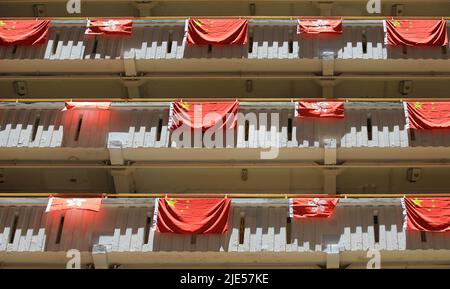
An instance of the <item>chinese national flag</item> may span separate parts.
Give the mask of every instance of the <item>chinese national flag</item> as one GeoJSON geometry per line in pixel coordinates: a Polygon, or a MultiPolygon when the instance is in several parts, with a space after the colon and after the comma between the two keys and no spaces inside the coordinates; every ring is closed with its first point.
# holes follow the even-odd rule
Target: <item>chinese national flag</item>
{"type": "Polygon", "coordinates": [[[244,19],[189,19],[188,23],[187,44],[204,45],[225,45],[238,44],[243,45],[247,43],[248,27],[248,20],[244,19]]]}
{"type": "Polygon", "coordinates": [[[301,118],[344,118],[344,102],[297,102],[295,110],[295,116],[301,118]]]}
{"type": "Polygon", "coordinates": [[[180,101],[176,102],[173,102],[171,106],[170,119],[170,129],[176,129],[184,124],[194,129],[201,129],[204,131],[214,126],[220,122],[221,123],[220,128],[227,128],[225,127],[233,128],[236,126],[239,108],[239,101],[229,102],[187,102],[180,101]]]}
{"type": "Polygon", "coordinates": [[[87,28],[85,32],[86,35],[132,35],[132,20],[128,19],[98,19],[96,20],[89,20],[88,23],[87,28]]]}
{"type": "Polygon", "coordinates": [[[326,218],[330,217],[333,213],[336,206],[339,200],[338,198],[294,198],[290,199],[290,203],[289,210],[291,218],[299,219],[312,218],[326,218]]]}
{"type": "Polygon", "coordinates": [[[102,200],[101,198],[60,198],[50,197],[46,210],[46,212],[75,209],[81,210],[100,211],[101,204],[102,200]]]}
{"type": "Polygon", "coordinates": [[[47,41],[49,32],[50,24],[50,20],[0,20],[0,45],[12,45],[29,46],[33,45],[42,44],[47,41]]]}
{"type": "Polygon", "coordinates": [[[106,110],[110,109],[111,105],[111,102],[65,102],[65,107],[61,110],[64,111],[76,109],[93,109],[106,110]]]}
{"type": "Polygon", "coordinates": [[[411,129],[429,129],[450,128],[450,102],[407,102],[403,104],[407,107],[405,107],[405,112],[407,115],[407,122],[411,129]]]}
{"type": "Polygon", "coordinates": [[[322,33],[331,34],[342,34],[343,30],[342,19],[312,19],[302,20],[298,19],[298,28],[297,30],[298,34],[318,34],[322,33]]]}
{"type": "Polygon", "coordinates": [[[385,20],[386,34],[386,45],[423,46],[444,46],[448,45],[447,23],[444,19],[438,20],[390,20],[385,20]]]}
{"type": "Polygon", "coordinates": [[[156,228],[157,232],[164,233],[189,234],[222,234],[226,232],[228,228],[228,222],[230,207],[230,199],[157,199],[157,213],[156,228]]]}
{"type": "Polygon", "coordinates": [[[408,230],[438,232],[450,231],[450,198],[433,198],[427,197],[425,198],[403,198],[402,203],[404,210],[406,210],[404,227],[408,230]]]}

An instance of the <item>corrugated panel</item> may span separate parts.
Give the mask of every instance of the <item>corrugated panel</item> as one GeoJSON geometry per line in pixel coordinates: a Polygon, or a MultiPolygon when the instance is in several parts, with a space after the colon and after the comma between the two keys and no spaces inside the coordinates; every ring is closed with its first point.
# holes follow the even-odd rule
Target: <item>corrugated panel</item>
{"type": "Polygon", "coordinates": [[[149,22],[145,25],[135,26],[132,36],[126,37],[88,37],[84,35],[85,27],[72,24],[52,26],[50,32],[49,41],[43,45],[32,47],[0,47],[0,59],[36,59],[59,60],[82,59],[184,59],[197,58],[228,58],[273,59],[321,58],[323,52],[333,52],[336,58],[344,59],[448,59],[449,55],[448,47],[428,48],[416,48],[408,47],[405,51],[401,48],[387,48],[384,44],[384,34],[381,22],[376,24],[344,25],[344,35],[333,37],[298,37],[295,26],[292,21],[281,21],[281,24],[258,24],[258,20],[253,20],[250,26],[249,35],[249,46],[232,46],[228,47],[214,46],[185,46],[185,29],[184,24],[153,24],[149,22]]]}
{"type": "Polygon", "coordinates": [[[329,219],[294,220],[291,224],[291,238],[287,239],[287,219],[288,209],[287,204],[261,205],[244,205],[233,202],[229,223],[229,231],[223,235],[197,235],[194,241],[191,236],[160,234],[148,229],[148,221],[152,218],[153,207],[126,205],[118,206],[104,206],[100,212],[71,210],[73,211],[45,213],[45,206],[16,205],[0,206],[0,251],[22,252],[27,251],[63,251],[75,248],[85,251],[90,250],[94,244],[103,244],[110,252],[159,251],[269,252],[303,252],[307,251],[328,252],[332,250],[347,251],[364,251],[371,249],[395,251],[425,249],[450,249],[450,233],[426,233],[426,241],[419,232],[404,232],[400,200],[397,205],[372,206],[368,205],[338,205],[333,216],[329,219]],[[244,242],[239,242],[240,217],[245,215],[244,242]],[[379,226],[377,238],[373,218],[374,214],[378,216],[379,226]],[[15,225],[15,234],[10,233],[15,225]],[[64,221],[61,227],[61,219],[64,215],[64,221]],[[148,232],[148,239],[143,235],[148,232]]]}

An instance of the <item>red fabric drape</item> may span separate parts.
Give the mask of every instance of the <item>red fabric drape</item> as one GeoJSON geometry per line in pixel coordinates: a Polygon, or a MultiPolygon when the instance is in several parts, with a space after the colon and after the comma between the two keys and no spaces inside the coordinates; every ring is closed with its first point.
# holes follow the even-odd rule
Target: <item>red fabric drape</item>
{"type": "Polygon", "coordinates": [[[444,19],[438,20],[396,20],[391,19],[385,20],[386,32],[386,44],[391,45],[421,46],[444,46],[448,45],[447,23],[444,19]]]}
{"type": "Polygon", "coordinates": [[[187,43],[197,45],[206,45],[210,44],[215,45],[225,45],[238,44],[242,45],[247,43],[248,29],[248,20],[244,19],[189,19],[188,24],[187,43]]]}
{"type": "Polygon", "coordinates": [[[412,129],[429,129],[450,128],[450,102],[407,102],[406,104],[409,126],[412,129]]]}
{"type": "Polygon", "coordinates": [[[313,218],[326,218],[330,217],[333,213],[336,206],[339,201],[338,198],[294,198],[290,200],[290,216],[296,219],[313,218]]]}
{"type": "Polygon", "coordinates": [[[231,102],[184,102],[180,101],[172,103],[170,119],[171,117],[171,124],[170,128],[173,129],[180,127],[184,124],[194,129],[199,129],[206,130],[215,126],[218,122],[222,122],[221,128],[229,127],[233,129],[236,125],[239,108],[239,101],[231,102]]]}
{"type": "Polygon", "coordinates": [[[42,44],[47,41],[49,32],[50,24],[50,20],[0,20],[0,45],[15,45],[28,46],[42,44]]]}
{"type": "Polygon", "coordinates": [[[128,35],[132,34],[132,20],[128,19],[98,19],[96,20],[90,20],[86,29],[85,34],[90,35],[128,35]]]}
{"type": "Polygon", "coordinates": [[[424,198],[404,198],[403,201],[404,210],[406,211],[405,222],[406,220],[406,229],[409,230],[421,231],[440,232],[450,231],[450,198],[435,198],[428,197],[424,198]]]}
{"type": "Polygon", "coordinates": [[[319,34],[323,33],[328,34],[342,34],[343,30],[342,19],[306,19],[304,20],[298,19],[298,28],[297,30],[298,34],[319,34]]]}
{"type": "Polygon", "coordinates": [[[95,109],[106,110],[110,109],[112,103],[110,102],[67,102],[66,101],[65,106],[62,110],[63,111],[77,109],[95,109]]]}
{"type": "Polygon", "coordinates": [[[222,234],[226,232],[228,228],[228,222],[230,207],[230,199],[158,199],[157,224],[156,222],[157,232],[164,233],[189,234],[222,234]]]}
{"type": "Polygon", "coordinates": [[[295,116],[302,118],[309,118],[313,117],[318,118],[344,118],[344,102],[296,102],[296,109],[295,116]]]}
{"type": "Polygon", "coordinates": [[[81,210],[100,211],[101,204],[102,200],[101,198],[62,198],[50,197],[46,210],[46,212],[58,211],[65,210],[76,209],[81,210]]]}

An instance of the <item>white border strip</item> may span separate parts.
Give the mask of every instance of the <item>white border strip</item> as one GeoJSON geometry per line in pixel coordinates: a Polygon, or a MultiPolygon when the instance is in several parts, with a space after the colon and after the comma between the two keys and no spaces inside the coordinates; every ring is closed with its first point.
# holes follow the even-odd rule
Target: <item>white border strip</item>
{"type": "Polygon", "coordinates": [[[299,102],[295,102],[294,115],[294,117],[299,117],[300,115],[298,111],[299,106],[299,102]]]}
{"type": "Polygon", "coordinates": [[[172,127],[173,123],[173,108],[174,102],[171,102],[169,106],[169,114],[168,127],[169,131],[172,127]]]}
{"type": "Polygon", "coordinates": [[[407,225],[407,220],[408,222],[407,215],[407,214],[405,202],[404,198],[401,198],[401,202],[403,215],[403,230],[406,231],[407,225]]]}
{"type": "Polygon", "coordinates": [[[53,202],[54,197],[50,197],[46,208],[45,212],[49,212],[52,204],[53,202]]]}
{"type": "Polygon", "coordinates": [[[154,209],[152,225],[151,229],[152,231],[156,231],[157,223],[159,201],[159,198],[155,198],[154,209]]]}
{"type": "Polygon", "coordinates": [[[289,198],[288,203],[289,201],[289,217],[292,218],[293,218],[293,198],[289,198]]]}
{"type": "Polygon", "coordinates": [[[387,32],[386,21],[388,20],[384,20],[382,21],[383,25],[384,40],[384,44],[387,45],[388,41],[387,32]]]}
{"type": "Polygon", "coordinates": [[[405,130],[408,130],[410,127],[409,118],[409,114],[407,106],[407,102],[403,102],[403,106],[405,118],[405,130]]]}

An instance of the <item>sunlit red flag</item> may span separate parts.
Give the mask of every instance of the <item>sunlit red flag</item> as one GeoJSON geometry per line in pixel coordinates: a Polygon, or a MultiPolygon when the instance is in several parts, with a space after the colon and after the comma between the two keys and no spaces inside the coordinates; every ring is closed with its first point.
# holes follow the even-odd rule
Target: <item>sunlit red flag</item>
{"type": "Polygon", "coordinates": [[[343,30],[342,19],[298,19],[298,25],[297,34],[319,34],[323,33],[328,34],[342,34],[343,30]]]}
{"type": "Polygon", "coordinates": [[[191,234],[224,234],[228,229],[228,223],[231,199],[161,199],[156,200],[155,207],[156,231],[162,233],[191,234]]]}
{"type": "Polygon", "coordinates": [[[404,102],[405,109],[406,121],[407,125],[412,129],[431,129],[450,128],[450,102],[404,102]]]}
{"type": "Polygon", "coordinates": [[[0,20],[0,45],[12,45],[29,46],[33,45],[42,44],[47,41],[49,32],[50,24],[50,20],[0,20]]]}
{"type": "Polygon", "coordinates": [[[428,197],[424,198],[402,198],[402,204],[404,211],[404,226],[407,230],[437,232],[443,232],[450,231],[450,198],[437,198],[428,197]]]}
{"type": "Polygon", "coordinates": [[[87,28],[85,32],[86,35],[128,35],[132,34],[132,20],[128,19],[98,19],[96,20],[88,20],[87,28]]]}
{"type": "Polygon", "coordinates": [[[58,211],[75,209],[80,210],[100,211],[101,204],[102,200],[101,198],[62,198],[50,197],[47,205],[46,212],[58,211]]]}
{"type": "Polygon", "coordinates": [[[344,102],[307,102],[299,101],[301,102],[296,102],[295,107],[295,117],[304,118],[344,118],[344,102]]]}
{"type": "Polygon", "coordinates": [[[111,108],[111,102],[65,102],[65,107],[61,110],[64,111],[76,109],[92,109],[107,110],[111,108]]]}
{"type": "Polygon", "coordinates": [[[199,129],[206,130],[220,123],[220,128],[233,128],[236,126],[239,108],[239,101],[229,102],[193,102],[179,101],[171,103],[169,125],[170,129],[174,129],[183,125],[183,124],[194,129],[199,129]]]}
{"type": "Polygon", "coordinates": [[[330,217],[333,213],[336,206],[340,199],[337,198],[291,198],[289,201],[289,211],[290,217],[295,219],[314,218],[326,218],[330,217]]]}
{"type": "Polygon", "coordinates": [[[385,42],[388,45],[422,46],[444,46],[448,45],[447,21],[443,19],[437,20],[399,20],[389,19],[384,21],[386,33],[385,42]]]}
{"type": "Polygon", "coordinates": [[[210,44],[215,45],[223,45],[240,44],[242,45],[247,43],[248,29],[248,20],[244,19],[189,19],[188,22],[187,44],[206,45],[210,44]]]}

